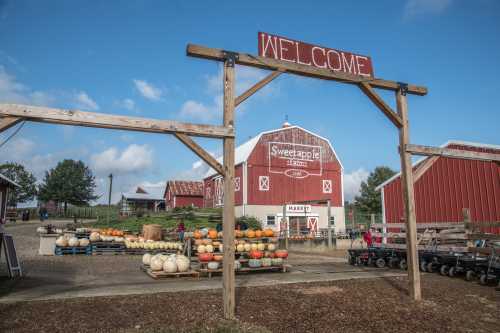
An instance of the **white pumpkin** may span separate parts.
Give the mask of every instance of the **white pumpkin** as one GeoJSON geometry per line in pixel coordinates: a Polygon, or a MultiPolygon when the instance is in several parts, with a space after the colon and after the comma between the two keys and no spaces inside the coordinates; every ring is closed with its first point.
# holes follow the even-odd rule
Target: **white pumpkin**
{"type": "Polygon", "coordinates": [[[252,248],[252,244],[248,243],[245,243],[247,244],[244,244],[244,251],[249,252],[252,248]]]}
{"type": "Polygon", "coordinates": [[[222,254],[223,250],[223,243],[219,244],[219,250],[222,254]]]}
{"type": "Polygon", "coordinates": [[[272,243],[269,243],[267,246],[268,250],[270,251],[274,251],[276,249],[276,245],[272,243]]]}
{"type": "Polygon", "coordinates": [[[264,251],[266,247],[267,246],[263,243],[258,243],[257,245],[257,249],[260,251],[264,251]]]}
{"type": "Polygon", "coordinates": [[[173,273],[177,272],[177,267],[178,269],[176,262],[172,260],[165,260],[163,264],[163,270],[168,273],[173,273]]]}
{"type": "Polygon", "coordinates": [[[176,260],[177,270],[180,272],[184,272],[188,271],[190,266],[190,262],[188,258],[186,256],[182,255],[178,255],[176,258],[176,260]]]}
{"type": "Polygon", "coordinates": [[[208,232],[208,228],[204,228],[200,230],[201,233],[203,238],[207,236],[208,232]]]}
{"type": "Polygon", "coordinates": [[[79,238],[79,246],[85,247],[89,245],[89,239],[85,238],[81,238],[80,240],[79,238]]]}
{"type": "Polygon", "coordinates": [[[272,261],[271,258],[263,258],[261,261],[263,267],[268,267],[272,265],[272,261]]]}
{"type": "Polygon", "coordinates": [[[145,253],[142,258],[142,263],[145,265],[150,265],[150,263],[152,255],[149,253],[145,253]]]}
{"type": "Polygon", "coordinates": [[[183,244],[179,243],[177,246],[177,249],[180,251],[182,251],[184,248],[183,244]]]}
{"type": "Polygon", "coordinates": [[[215,261],[212,261],[208,262],[208,266],[207,264],[208,269],[213,270],[214,270],[218,269],[219,265],[219,263],[215,261]]]}
{"type": "Polygon", "coordinates": [[[210,244],[208,245],[206,245],[206,252],[211,253],[215,252],[214,251],[214,249],[212,245],[210,244]]]}
{"type": "Polygon", "coordinates": [[[237,252],[244,252],[245,250],[245,246],[242,244],[238,244],[236,248],[237,250],[237,252]]]}
{"type": "Polygon", "coordinates": [[[72,247],[78,246],[79,245],[79,241],[78,238],[74,237],[71,237],[68,241],[68,245],[72,247]]]}
{"type": "Polygon", "coordinates": [[[44,227],[38,227],[37,230],[38,233],[43,234],[47,234],[47,229],[44,227]]]}
{"type": "Polygon", "coordinates": [[[205,253],[206,251],[206,246],[204,245],[199,245],[197,249],[197,252],[200,253],[205,253]]]}
{"type": "Polygon", "coordinates": [[[155,256],[151,258],[150,263],[151,270],[155,271],[159,271],[163,270],[163,265],[164,261],[160,258],[155,256]]]}
{"type": "Polygon", "coordinates": [[[249,249],[254,251],[258,249],[258,245],[257,243],[252,243],[250,246],[252,247],[249,249]]]}
{"type": "Polygon", "coordinates": [[[90,241],[92,242],[96,242],[100,240],[100,234],[97,232],[92,232],[90,235],[90,241]]]}
{"type": "Polygon", "coordinates": [[[57,238],[56,243],[57,246],[64,247],[68,246],[68,240],[63,236],[61,236],[57,238]]]}

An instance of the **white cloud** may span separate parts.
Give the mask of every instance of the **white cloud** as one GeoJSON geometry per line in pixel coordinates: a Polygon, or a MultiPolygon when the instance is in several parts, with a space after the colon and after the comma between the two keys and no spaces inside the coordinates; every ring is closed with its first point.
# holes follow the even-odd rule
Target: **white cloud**
{"type": "Polygon", "coordinates": [[[135,106],[135,102],[131,99],[127,98],[122,101],[122,103],[123,107],[129,110],[134,110],[135,106]]]}
{"type": "Polygon", "coordinates": [[[181,108],[180,115],[182,118],[195,119],[199,121],[207,121],[212,119],[217,115],[217,110],[212,106],[208,107],[202,103],[193,100],[189,100],[183,104],[181,108]]]}
{"type": "Polygon", "coordinates": [[[139,91],[141,95],[147,99],[154,101],[158,101],[161,99],[163,92],[161,89],[156,87],[152,84],[147,82],[148,81],[135,79],[133,81],[137,90],[139,91]]]}
{"type": "Polygon", "coordinates": [[[76,103],[78,108],[80,108],[90,110],[99,110],[99,106],[93,99],[89,97],[87,93],[83,91],[79,91],[81,92],[76,93],[74,97],[76,103]]]}
{"type": "Polygon", "coordinates": [[[153,162],[153,150],[147,145],[130,144],[127,148],[120,152],[117,148],[112,147],[100,153],[92,155],[91,158],[92,165],[97,174],[115,173],[119,174],[136,173],[141,172],[151,167],[153,162]]]}
{"type": "Polygon", "coordinates": [[[416,16],[428,14],[437,14],[442,12],[452,4],[452,0],[407,0],[406,4],[404,8],[404,18],[409,19],[416,16]]]}
{"type": "Polygon", "coordinates": [[[354,197],[359,194],[361,182],[366,181],[370,173],[362,168],[356,170],[349,173],[344,174],[344,199],[347,201],[353,201],[354,197]]]}
{"type": "MultiPolygon", "coordinates": [[[[0,154],[6,162],[10,157],[15,158],[19,157],[23,158],[30,154],[34,149],[36,145],[35,142],[29,139],[18,137],[5,144],[3,147],[0,147],[0,154]]],[[[0,141],[3,142],[3,138],[0,137],[0,141]]]]}

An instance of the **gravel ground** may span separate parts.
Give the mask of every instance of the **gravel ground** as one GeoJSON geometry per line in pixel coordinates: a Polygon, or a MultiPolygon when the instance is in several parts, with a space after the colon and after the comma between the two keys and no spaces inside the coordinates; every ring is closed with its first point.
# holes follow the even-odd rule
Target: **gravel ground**
{"type": "Polygon", "coordinates": [[[324,283],[245,288],[237,288],[237,321],[233,326],[241,329],[220,329],[222,321],[221,298],[220,291],[165,293],[152,295],[81,298],[67,300],[22,302],[13,304],[0,304],[0,331],[5,332],[142,332],[162,330],[172,332],[203,332],[207,331],[234,332],[475,332],[500,332],[500,294],[495,289],[437,275],[424,275],[423,280],[423,295],[425,300],[419,303],[413,303],[406,294],[407,282],[405,278],[395,278],[339,281],[324,283]]]}

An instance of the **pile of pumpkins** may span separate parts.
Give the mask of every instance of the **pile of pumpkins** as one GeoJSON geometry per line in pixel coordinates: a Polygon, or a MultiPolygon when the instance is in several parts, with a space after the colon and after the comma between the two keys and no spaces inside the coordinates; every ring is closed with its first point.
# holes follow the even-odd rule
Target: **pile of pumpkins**
{"type": "Polygon", "coordinates": [[[85,247],[89,245],[90,244],[89,239],[85,238],[81,238],[79,239],[75,237],[71,237],[66,235],[62,236],[61,236],[56,239],[56,245],[60,247],[85,247]]]}
{"type": "MultiPolygon", "coordinates": [[[[242,231],[238,230],[233,231],[236,238],[254,238],[271,237],[275,237],[275,234],[273,230],[268,228],[263,230],[256,230],[250,229],[242,231]]],[[[218,232],[214,229],[202,228],[204,229],[195,230],[192,235],[193,238],[198,239],[208,238],[211,239],[223,239],[223,232],[218,232]]],[[[190,234],[186,236],[192,236],[190,234]]]]}
{"type": "MultiPolygon", "coordinates": [[[[114,236],[106,234],[101,234],[101,232],[97,231],[92,231],[90,234],[89,238],[91,242],[97,242],[101,241],[110,242],[124,242],[124,237],[122,236],[114,236]]],[[[122,234],[123,236],[123,231],[122,234]]]]}
{"type": "Polygon", "coordinates": [[[288,256],[288,250],[277,250],[274,252],[265,252],[258,250],[251,250],[248,255],[249,257],[248,266],[252,268],[266,267],[275,266],[282,266],[283,262],[288,256]]]}
{"type": "Polygon", "coordinates": [[[166,250],[170,250],[183,251],[183,243],[179,242],[156,241],[140,239],[133,240],[129,238],[125,238],[125,244],[126,248],[135,249],[158,250],[156,249],[166,250]]]}
{"type": "Polygon", "coordinates": [[[152,255],[147,253],[142,256],[142,261],[144,265],[149,265],[152,271],[163,271],[167,273],[185,272],[189,271],[190,265],[190,261],[186,256],[177,254],[165,255],[167,254],[160,254],[152,255]]]}

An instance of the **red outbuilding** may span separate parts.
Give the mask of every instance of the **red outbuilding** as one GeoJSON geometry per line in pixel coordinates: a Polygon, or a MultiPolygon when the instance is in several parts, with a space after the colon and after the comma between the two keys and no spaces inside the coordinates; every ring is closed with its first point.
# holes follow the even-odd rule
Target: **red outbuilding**
{"type": "MultiPolygon", "coordinates": [[[[235,149],[235,213],[237,217],[245,215],[256,217],[262,222],[263,226],[279,230],[285,228],[281,224],[284,204],[290,232],[317,231],[328,227],[327,206],[311,205],[305,202],[316,200],[331,201],[334,231],[345,231],[343,199],[343,167],[329,140],[302,128],[285,123],[282,128],[261,133],[235,149]]],[[[223,178],[211,169],[204,180],[204,207],[223,206],[223,178]]]]}
{"type": "Polygon", "coordinates": [[[167,211],[176,207],[185,207],[189,206],[198,207],[203,207],[203,182],[199,181],[178,181],[175,180],[167,182],[166,187],[164,195],[166,206],[167,211]]]}
{"type": "MultiPolygon", "coordinates": [[[[469,208],[472,222],[487,222],[500,221],[500,166],[499,162],[460,159],[434,156],[422,159],[413,165],[415,204],[417,223],[458,222],[463,221],[462,208],[469,208]]],[[[400,177],[400,172],[378,187],[381,193],[384,223],[400,223],[404,216],[404,208],[400,177]]],[[[485,144],[456,141],[450,141],[440,147],[496,154],[500,154],[500,146],[485,144]]],[[[491,228],[484,231],[500,233],[500,228],[491,228]]]]}

